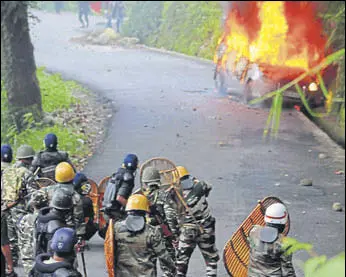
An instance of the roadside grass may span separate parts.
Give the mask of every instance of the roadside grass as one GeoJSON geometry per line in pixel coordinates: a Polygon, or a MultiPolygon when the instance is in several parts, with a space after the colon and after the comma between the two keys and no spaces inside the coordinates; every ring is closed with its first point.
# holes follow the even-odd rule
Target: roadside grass
{"type": "Polygon", "coordinates": [[[9,143],[13,147],[14,151],[22,144],[27,144],[32,146],[37,151],[44,149],[43,141],[44,137],[47,133],[54,133],[58,136],[59,142],[59,149],[69,152],[72,160],[76,160],[81,157],[85,157],[91,149],[83,142],[87,141],[87,136],[79,131],[78,126],[67,126],[58,120],[60,114],[72,111],[73,107],[82,101],[78,99],[72,93],[86,90],[73,81],[64,81],[59,74],[50,74],[46,73],[44,68],[37,68],[37,75],[40,85],[42,100],[42,107],[45,114],[49,116],[54,117],[54,121],[45,121],[37,123],[33,122],[31,114],[27,114],[25,118],[28,128],[18,134],[12,122],[11,117],[8,113],[7,93],[1,81],[1,143],[9,143]]]}

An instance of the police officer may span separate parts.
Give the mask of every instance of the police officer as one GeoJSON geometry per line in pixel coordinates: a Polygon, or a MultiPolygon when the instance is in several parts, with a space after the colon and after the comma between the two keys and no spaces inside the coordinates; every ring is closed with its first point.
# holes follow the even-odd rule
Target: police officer
{"type": "Polygon", "coordinates": [[[250,246],[250,260],[248,270],[248,277],[296,277],[292,262],[292,255],[286,255],[283,246],[284,235],[282,234],[285,228],[288,218],[288,213],[286,207],[279,202],[268,207],[265,213],[265,217],[266,227],[255,225],[250,232],[248,239],[250,246]]]}
{"type": "Polygon", "coordinates": [[[138,157],[134,154],[128,154],[125,158],[122,166],[117,172],[113,174],[106,187],[104,195],[102,211],[104,212],[104,217],[107,223],[105,229],[99,231],[100,237],[104,237],[108,224],[110,218],[112,218],[115,222],[121,220],[126,216],[124,210],[126,206],[128,199],[132,193],[133,189],[135,185],[135,176],[138,165],[138,157]]]}
{"type": "Polygon", "coordinates": [[[64,190],[66,194],[72,195],[73,205],[73,211],[70,219],[68,223],[75,228],[78,236],[85,236],[85,226],[83,208],[83,202],[81,196],[74,190],[73,180],[76,174],[73,168],[70,163],[64,162],[60,162],[57,166],[55,170],[55,179],[58,183],[55,185],[51,185],[42,189],[47,193],[49,200],[52,200],[53,196],[58,189],[64,190]]]}
{"type": "Polygon", "coordinates": [[[2,205],[8,212],[8,216],[7,220],[8,224],[8,233],[10,241],[13,260],[14,264],[16,265],[18,261],[18,230],[16,224],[20,218],[21,218],[27,213],[26,206],[26,196],[34,191],[38,189],[38,187],[34,181],[34,175],[29,169],[33,160],[35,153],[32,147],[27,145],[23,145],[18,148],[16,157],[17,161],[15,164],[5,169],[2,174],[2,205]]]}
{"type": "Polygon", "coordinates": [[[70,214],[73,208],[73,202],[72,195],[67,193],[61,189],[56,191],[50,204],[50,207],[44,208],[40,210],[35,224],[35,230],[34,235],[36,244],[35,247],[35,256],[44,253],[50,252],[50,249],[48,249],[50,242],[55,232],[59,229],[65,227],[69,227],[67,222],[69,214],[70,214]]]}
{"type": "Polygon", "coordinates": [[[178,252],[177,255],[177,276],[181,277],[185,277],[187,273],[189,261],[196,246],[198,245],[206,263],[206,276],[211,277],[217,276],[217,263],[219,259],[218,251],[215,245],[215,219],[212,215],[207,200],[212,187],[204,181],[200,181],[190,175],[186,168],[179,166],[177,168],[180,177],[180,181],[183,191],[183,197],[185,204],[187,207],[183,218],[180,232],[178,252]]]}
{"type": "Polygon", "coordinates": [[[77,242],[76,232],[70,228],[61,228],[54,233],[50,247],[54,253],[52,257],[51,254],[42,254],[37,257],[34,267],[29,277],[82,277],[81,273],[76,270],[71,262],[71,257],[75,256],[74,247],[77,242]]]}
{"type": "Polygon", "coordinates": [[[57,148],[58,144],[58,137],[54,134],[50,133],[45,136],[44,140],[44,144],[46,149],[44,151],[40,151],[35,157],[32,163],[31,169],[34,173],[38,169],[37,176],[40,177],[45,177],[50,179],[55,180],[55,169],[58,164],[62,162],[67,162],[72,165],[67,152],[60,151],[59,152],[57,148]]]}
{"type": "MultiPolygon", "coordinates": [[[[12,256],[10,248],[10,244],[8,236],[7,213],[2,211],[1,212],[1,276],[5,276],[6,272],[6,266],[8,272],[15,276],[13,268],[13,263],[12,256]]],[[[13,157],[13,153],[12,149],[10,145],[4,144],[6,145],[1,145],[1,180],[2,180],[2,174],[5,169],[11,166],[11,164],[13,157]]],[[[3,188],[3,182],[1,181],[1,191],[3,188]]]]}
{"type": "Polygon", "coordinates": [[[8,236],[7,225],[7,217],[2,212],[1,217],[1,274],[0,276],[4,276],[17,277],[17,275],[14,271],[13,266],[12,254],[11,253],[10,244],[8,236]]]}
{"type": "Polygon", "coordinates": [[[11,166],[12,161],[13,157],[13,152],[11,146],[7,144],[3,145],[1,145],[1,176],[2,176],[3,171],[7,168],[11,166]]]}
{"type": "Polygon", "coordinates": [[[173,244],[178,240],[179,234],[179,227],[177,218],[178,218],[177,208],[171,193],[160,188],[161,184],[161,177],[159,172],[156,168],[152,167],[146,167],[143,171],[142,177],[142,181],[144,186],[144,191],[150,202],[150,215],[148,223],[154,226],[161,226],[167,249],[171,256],[174,261],[176,255],[175,250],[173,244]]]}
{"type": "Polygon", "coordinates": [[[18,243],[20,251],[22,263],[24,268],[24,272],[28,275],[33,266],[35,258],[35,254],[34,247],[35,246],[34,237],[35,223],[38,216],[40,210],[48,205],[48,200],[45,193],[41,189],[33,192],[27,205],[34,211],[31,213],[26,214],[23,218],[19,220],[18,225],[19,234],[18,239],[18,243]]]}
{"type": "Polygon", "coordinates": [[[90,240],[97,231],[98,227],[96,223],[94,223],[94,217],[95,213],[94,212],[93,203],[90,197],[86,196],[90,194],[91,188],[91,186],[88,181],[88,179],[85,174],[81,173],[77,173],[75,177],[74,178],[73,183],[75,191],[79,193],[81,196],[83,204],[83,211],[86,224],[86,230],[84,238],[84,240],[90,240]]]}
{"type": "Polygon", "coordinates": [[[137,194],[130,197],[126,206],[127,216],[125,220],[120,222],[117,222],[114,227],[115,235],[115,255],[116,259],[115,264],[115,272],[117,277],[139,277],[144,276],[157,277],[156,261],[159,259],[161,264],[167,270],[163,273],[168,277],[172,277],[175,276],[175,267],[174,263],[166,249],[163,241],[160,229],[156,227],[147,224],[145,219],[146,215],[149,211],[149,200],[143,195],[137,194]]]}

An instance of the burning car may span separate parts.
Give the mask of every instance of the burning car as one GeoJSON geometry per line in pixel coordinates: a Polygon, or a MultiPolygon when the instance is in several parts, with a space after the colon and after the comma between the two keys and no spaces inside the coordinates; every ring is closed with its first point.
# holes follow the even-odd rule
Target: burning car
{"type": "MultiPolygon", "coordinates": [[[[214,77],[219,91],[224,93],[228,91],[230,79],[235,78],[245,85],[244,98],[246,102],[282,87],[319,64],[330,50],[326,50],[327,40],[323,33],[322,24],[317,17],[317,9],[313,2],[299,1],[246,1],[242,2],[233,2],[227,18],[223,35],[220,39],[217,51],[214,58],[216,64],[214,77]]],[[[321,106],[324,102],[324,96],[320,85],[317,76],[308,76],[299,83],[311,107],[321,106]]],[[[336,75],[336,69],[333,65],[321,71],[327,89],[332,85],[336,75]]],[[[302,99],[293,86],[284,92],[284,101],[300,104],[302,99]]]]}

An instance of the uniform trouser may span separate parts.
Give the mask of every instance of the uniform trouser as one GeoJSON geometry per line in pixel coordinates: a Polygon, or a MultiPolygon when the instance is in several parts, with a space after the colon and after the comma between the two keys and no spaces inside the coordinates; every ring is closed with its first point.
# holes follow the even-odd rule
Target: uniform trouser
{"type": "Polygon", "coordinates": [[[211,218],[209,222],[205,223],[203,227],[203,231],[200,231],[200,227],[195,224],[185,224],[182,226],[181,233],[179,239],[179,244],[177,256],[177,277],[185,277],[187,273],[188,269],[188,265],[192,254],[197,245],[200,249],[206,264],[206,276],[211,277],[217,276],[217,263],[219,260],[218,250],[216,249],[215,242],[215,219],[211,218]]]}
{"type": "Polygon", "coordinates": [[[84,238],[87,241],[91,239],[97,231],[98,229],[97,225],[92,221],[91,221],[86,224],[86,232],[84,238]]]}
{"type": "Polygon", "coordinates": [[[14,265],[18,262],[19,258],[18,238],[19,234],[18,228],[17,224],[19,221],[25,214],[24,210],[20,208],[14,207],[9,210],[7,224],[8,222],[8,237],[9,237],[11,252],[14,265]]]}
{"type": "Polygon", "coordinates": [[[6,274],[6,265],[5,258],[2,252],[1,253],[1,276],[5,276],[6,274]]]}

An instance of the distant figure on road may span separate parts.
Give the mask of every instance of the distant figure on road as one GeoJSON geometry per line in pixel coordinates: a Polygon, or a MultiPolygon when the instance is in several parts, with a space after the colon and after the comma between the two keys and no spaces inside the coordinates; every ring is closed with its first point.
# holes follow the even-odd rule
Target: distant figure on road
{"type": "Polygon", "coordinates": [[[113,11],[113,18],[117,19],[116,20],[116,29],[117,33],[120,33],[120,28],[122,24],[124,16],[124,5],[123,1],[115,1],[115,5],[113,11]]]}
{"type": "Polygon", "coordinates": [[[82,25],[81,28],[88,28],[89,26],[89,21],[88,17],[90,10],[89,1],[78,1],[78,7],[79,17],[79,21],[80,21],[82,25]],[[83,17],[84,15],[84,19],[83,21],[83,17]],[[84,21],[85,19],[85,23],[84,21]]]}
{"type": "Polygon", "coordinates": [[[56,13],[59,14],[60,14],[61,10],[63,9],[64,3],[63,1],[54,1],[55,9],[56,13]]]}

